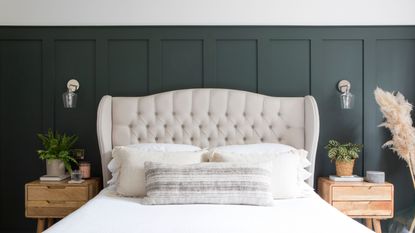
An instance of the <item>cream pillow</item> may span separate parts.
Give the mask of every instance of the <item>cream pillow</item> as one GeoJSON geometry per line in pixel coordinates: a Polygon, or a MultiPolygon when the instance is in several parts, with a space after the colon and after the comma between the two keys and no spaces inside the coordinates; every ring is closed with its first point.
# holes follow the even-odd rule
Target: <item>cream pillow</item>
{"type": "MultiPolygon", "coordinates": [[[[132,144],[124,146],[126,147],[131,147],[143,152],[176,152],[189,151],[187,152],[194,151],[199,151],[202,149],[198,147],[193,145],[184,144],[180,144],[158,143],[139,143],[137,144],[132,144]]],[[[112,175],[112,177],[107,183],[110,185],[116,185],[118,181],[119,170],[120,166],[119,161],[113,158],[108,164],[107,166],[112,175]]]]}
{"type": "Polygon", "coordinates": [[[135,148],[121,146],[113,149],[113,158],[117,160],[120,165],[118,178],[118,182],[116,188],[117,193],[123,196],[133,196],[142,197],[146,195],[145,184],[144,164],[146,161],[176,164],[190,164],[203,162],[203,155],[208,152],[203,150],[192,152],[146,152],[138,150],[135,148]]]}
{"type": "Polygon", "coordinates": [[[230,153],[214,151],[211,157],[211,162],[233,162],[254,163],[272,161],[271,184],[271,189],[275,199],[301,197],[303,196],[305,187],[307,186],[304,182],[305,179],[309,178],[311,174],[304,169],[305,164],[304,159],[306,159],[307,153],[305,150],[298,150],[294,149],[289,151],[283,152],[258,153],[254,152],[248,153],[230,153]]]}

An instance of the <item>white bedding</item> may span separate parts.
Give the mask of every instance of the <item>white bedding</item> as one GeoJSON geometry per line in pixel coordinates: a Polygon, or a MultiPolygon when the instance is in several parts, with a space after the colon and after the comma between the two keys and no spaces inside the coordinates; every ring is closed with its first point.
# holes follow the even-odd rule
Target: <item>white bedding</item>
{"type": "Polygon", "coordinates": [[[96,197],[79,209],[49,228],[45,233],[164,233],[272,233],[280,232],[285,233],[367,233],[372,232],[364,226],[348,217],[329,205],[316,194],[306,198],[279,200],[274,200],[274,206],[270,207],[227,205],[178,205],[148,206],[140,204],[141,199],[119,197],[110,188],[106,188],[96,197]]]}

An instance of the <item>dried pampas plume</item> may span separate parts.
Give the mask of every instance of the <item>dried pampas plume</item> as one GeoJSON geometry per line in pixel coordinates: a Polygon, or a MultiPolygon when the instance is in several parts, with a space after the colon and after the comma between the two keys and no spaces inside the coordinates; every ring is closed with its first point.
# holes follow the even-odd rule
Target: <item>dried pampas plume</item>
{"type": "Polygon", "coordinates": [[[412,120],[411,116],[412,106],[401,93],[397,92],[396,94],[385,91],[378,87],[374,92],[375,98],[386,121],[378,126],[388,128],[392,134],[392,139],[386,142],[382,147],[387,147],[394,151],[399,157],[405,160],[410,170],[414,187],[415,189],[415,179],[414,175],[415,161],[415,130],[412,124],[412,120]]]}

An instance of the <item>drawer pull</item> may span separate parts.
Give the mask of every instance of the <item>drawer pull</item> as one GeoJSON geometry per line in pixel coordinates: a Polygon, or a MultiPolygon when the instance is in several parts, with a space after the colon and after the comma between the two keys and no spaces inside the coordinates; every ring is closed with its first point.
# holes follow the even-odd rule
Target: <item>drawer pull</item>
{"type": "Polygon", "coordinates": [[[64,201],[48,201],[50,200],[46,201],[48,204],[61,204],[66,202],[64,201]]]}
{"type": "Polygon", "coordinates": [[[45,186],[49,189],[64,189],[67,187],[63,186],[45,186]]]}

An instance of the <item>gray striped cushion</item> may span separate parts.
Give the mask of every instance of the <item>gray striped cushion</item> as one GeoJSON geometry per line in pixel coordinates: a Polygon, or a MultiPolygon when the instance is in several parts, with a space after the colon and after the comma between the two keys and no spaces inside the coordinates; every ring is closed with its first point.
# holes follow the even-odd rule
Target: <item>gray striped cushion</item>
{"type": "Polygon", "coordinates": [[[154,205],[159,204],[230,204],[253,205],[267,206],[272,204],[273,199],[271,189],[271,163],[258,164],[226,163],[202,163],[187,165],[179,165],[150,162],[144,162],[145,172],[147,197],[144,200],[144,204],[154,205]]]}

